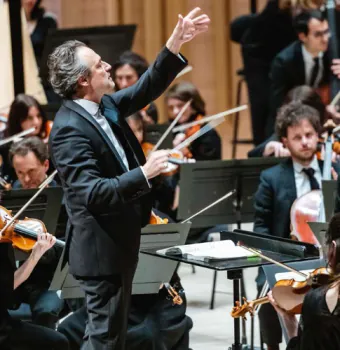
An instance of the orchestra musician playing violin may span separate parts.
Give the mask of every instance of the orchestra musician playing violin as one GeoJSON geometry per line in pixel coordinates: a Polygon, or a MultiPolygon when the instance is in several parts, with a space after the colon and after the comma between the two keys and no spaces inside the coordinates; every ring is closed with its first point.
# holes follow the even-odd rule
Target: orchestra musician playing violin
{"type": "Polygon", "coordinates": [[[332,274],[330,282],[318,288],[310,290],[305,297],[303,303],[301,316],[299,325],[295,315],[290,314],[278,306],[271,292],[268,293],[269,300],[281,318],[286,329],[290,340],[287,346],[286,350],[336,350],[340,348],[340,302],[339,293],[340,281],[339,276],[340,270],[340,214],[338,213],[331,218],[326,235],[326,242],[328,267],[332,274]]]}
{"type": "MultiPolygon", "coordinates": [[[[186,82],[182,82],[172,86],[165,94],[169,121],[173,121],[186,103],[192,99],[191,103],[177,123],[179,125],[202,119],[206,114],[205,103],[197,88],[192,83],[186,82]]],[[[192,142],[187,151],[183,150],[186,156],[190,156],[198,161],[203,160],[216,160],[221,159],[221,141],[219,136],[215,129],[212,129],[204,135],[192,142]]],[[[199,130],[200,126],[196,126],[188,129],[182,133],[177,133],[174,138],[173,145],[176,146],[193,133],[199,130]]]]}
{"type": "MultiPolygon", "coordinates": [[[[48,290],[61,254],[61,250],[57,247],[53,247],[39,262],[34,271],[26,281],[15,291],[15,305],[18,309],[23,302],[29,305],[32,315],[32,321],[36,324],[55,329],[60,314],[64,307],[64,302],[55,291],[48,290]]],[[[38,188],[47,177],[47,173],[49,165],[47,145],[39,138],[35,136],[26,138],[12,145],[9,152],[9,158],[16,172],[18,179],[13,185],[13,189],[31,189],[38,188]]],[[[57,186],[56,182],[52,180],[49,185],[52,187],[57,186]]],[[[11,313],[15,318],[16,311],[11,313]]]]}
{"type": "Polygon", "coordinates": [[[132,282],[138,258],[141,228],[149,222],[152,203],[149,195],[150,189],[149,180],[157,176],[166,166],[170,151],[155,151],[146,162],[139,143],[126,123],[125,118],[138,111],[162,94],[179,72],[186,66],[187,62],[179,52],[184,43],[190,41],[197,35],[207,30],[210,20],[206,14],[198,16],[200,9],[196,7],[184,18],[179,14],[178,22],[171,36],[155,61],[134,85],[114,93],[114,82],[110,76],[111,66],[102,60],[100,56],[80,41],[69,41],[57,47],[49,57],[48,63],[51,86],[64,100],[62,105],[55,118],[49,142],[52,160],[60,176],[65,196],[65,204],[69,217],[70,224],[66,239],[65,258],[69,261],[70,271],[77,279],[86,295],[86,305],[89,316],[82,349],[125,349],[125,341],[132,282]]]}
{"type": "Polygon", "coordinates": [[[31,323],[13,319],[6,309],[11,308],[14,300],[14,290],[18,288],[27,281],[41,259],[48,250],[52,248],[55,242],[55,237],[47,233],[39,233],[35,244],[27,260],[17,269],[15,267],[14,250],[10,243],[2,243],[0,240],[0,267],[1,271],[0,284],[0,346],[1,350],[10,350],[14,349],[27,350],[45,349],[58,350],[69,350],[67,338],[54,330],[38,325],[31,323]]]}
{"type": "MultiPolygon", "coordinates": [[[[290,238],[290,210],[295,200],[312,190],[321,188],[322,170],[322,162],[317,160],[316,154],[320,127],[320,115],[315,109],[300,102],[294,101],[282,107],[279,111],[276,122],[276,132],[280,139],[291,154],[290,158],[275,166],[262,172],[260,178],[260,183],[255,196],[255,212],[254,231],[279,237],[290,238]]],[[[269,304],[265,304],[260,310],[259,314],[261,331],[264,341],[268,345],[268,349],[278,349],[282,337],[280,325],[276,314],[269,304]]],[[[264,283],[264,275],[261,269],[257,279],[258,288],[260,291],[264,283]]],[[[336,164],[333,164],[333,176],[339,170],[336,164]]]]}

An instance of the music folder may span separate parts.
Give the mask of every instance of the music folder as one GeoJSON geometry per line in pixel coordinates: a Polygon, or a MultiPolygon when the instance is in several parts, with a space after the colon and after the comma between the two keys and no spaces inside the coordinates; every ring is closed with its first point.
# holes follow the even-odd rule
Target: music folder
{"type": "MultiPolygon", "coordinates": [[[[133,281],[132,294],[153,294],[157,293],[161,284],[170,280],[177,265],[176,261],[161,259],[157,257],[139,253],[139,260],[133,281]]],[[[141,236],[141,242],[140,249],[151,248],[166,248],[177,245],[184,245],[191,226],[190,222],[183,224],[178,223],[174,224],[148,225],[142,229],[141,236]]],[[[68,263],[61,270],[62,256],[57,267],[52,281],[49,290],[57,291],[61,290],[61,297],[65,299],[74,298],[80,298],[84,297],[83,291],[79,288],[79,284],[68,272],[68,263]]]]}

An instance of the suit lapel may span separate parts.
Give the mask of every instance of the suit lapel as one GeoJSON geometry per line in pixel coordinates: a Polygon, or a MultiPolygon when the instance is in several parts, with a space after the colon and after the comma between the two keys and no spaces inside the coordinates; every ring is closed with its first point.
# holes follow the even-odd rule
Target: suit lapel
{"type": "Polygon", "coordinates": [[[287,195],[293,202],[297,197],[297,193],[295,179],[293,164],[291,159],[289,159],[283,163],[282,164],[282,174],[281,172],[282,185],[283,185],[287,195]]]}
{"type": "Polygon", "coordinates": [[[304,85],[306,84],[305,65],[302,52],[302,45],[299,41],[295,49],[295,53],[297,68],[295,72],[293,73],[298,75],[298,79],[300,83],[300,85],[304,85]]]}
{"type": "Polygon", "coordinates": [[[102,128],[94,118],[83,108],[72,100],[67,100],[63,101],[63,103],[66,107],[72,110],[88,121],[97,131],[103,139],[118,161],[123,171],[126,172],[128,171],[123,161],[119,155],[116,149],[107,135],[102,128]]]}

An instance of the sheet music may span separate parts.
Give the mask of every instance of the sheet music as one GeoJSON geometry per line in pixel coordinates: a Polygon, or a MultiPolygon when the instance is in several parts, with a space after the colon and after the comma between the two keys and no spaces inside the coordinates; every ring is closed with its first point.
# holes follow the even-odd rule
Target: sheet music
{"type": "Polygon", "coordinates": [[[200,260],[204,261],[207,260],[217,260],[232,259],[236,258],[251,257],[255,255],[241,247],[235,246],[234,242],[230,240],[225,240],[223,241],[218,241],[202,243],[188,245],[176,246],[165,249],[158,250],[157,253],[165,255],[175,255],[184,256],[189,259],[200,260]]]}

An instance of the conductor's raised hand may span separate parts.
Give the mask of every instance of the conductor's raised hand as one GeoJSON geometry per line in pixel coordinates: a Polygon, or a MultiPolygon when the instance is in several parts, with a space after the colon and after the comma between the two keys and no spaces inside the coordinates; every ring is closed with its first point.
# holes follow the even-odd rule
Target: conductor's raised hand
{"type": "Polygon", "coordinates": [[[147,162],[143,165],[143,169],[144,173],[147,178],[147,179],[151,179],[159,175],[168,165],[168,159],[170,154],[170,150],[160,150],[152,153],[151,154],[147,160],[147,162]]]}
{"type": "Polygon", "coordinates": [[[180,14],[178,17],[178,21],[176,26],[173,32],[166,45],[169,50],[175,54],[178,54],[183,43],[191,41],[195,36],[208,30],[210,22],[210,18],[205,14],[198,15],[202,10],[198,7],[197,7],[191,11],[190,11],[188,15],[184,17],[180,14]]]}

